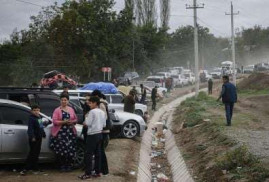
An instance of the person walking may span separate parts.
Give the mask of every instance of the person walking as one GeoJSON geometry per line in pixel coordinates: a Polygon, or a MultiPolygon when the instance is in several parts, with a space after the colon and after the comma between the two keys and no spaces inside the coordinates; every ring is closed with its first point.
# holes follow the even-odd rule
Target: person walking
{"type": "Polygon", "coordinates": [[[212,95],[213,91],[212,93],[213,87],[213,80],[210,78],[208,81],[208,95],[212,95]]]}
{"type": "Polygon", "coordinates": [[[53,126],[51,130],[51,135],[50,148],[55,152],[60,165],[60,170],[63,172],[67,172],[72,170],[72,165],[74,161],[76,154],[76,150],[77,132],[75,126],[77,122],[77,117],[73,109],[74,108],[69,107],[68,104],[69,100],[69,96],[66,94],[61,94],[60,98],[61,102],[61,106],[59,107],[54,110],[52,119],[53,121],[53,126]]]}
{"type": "Polygon", "coordinates": [[[157,90],[157,86],[155,86],[152,90],[151,96],[152,102],[152,110],[156,111],[156,104],[157,90]]]}
{"type": "Polygon", "coordinates": [[[44,128],[41,115],[40,114],[40,107],[37,105],[33,105],[32,107],[31,105],[31,110],[32,114],[30,116],[28,123],[28,128],[27,132],[29,140],[29,144],[30,150],[27,157],[25,169],[20,172],[21,175],[25,175],[26,174],[28,170],[40,171],[38,167],[38,161],[42,143],[42,138],[45,138],[46,136],[44,129],[44,128]]]}
{"type": "Polygon", "coordinates": [[[140,102],[141,104],[145,104],[146,96],[147,94],[146,89],[143,84],[140,84],[141,92],[141,97],[140,102]]]}
{"type": "Polygon", "coordinates": [[[128,96],[127,96],[123,99],[124,107],[124,112],[134,113],[135,109],[135,95],[133,91],[130,91],[128,96]]]}
{"type": "MultiPolygon", "coordinates": [[[[104,96],[101,92],[102,91],[96,90],[95,89],[92,93],[92,96],[95,96],[99,98],[100,100],[99,108],[105,113],[106,117],[106,126],[102,131],[102,135],[101,152],[101,169],[100,173],[102,173],[102,175],[108,175],[109,173],[108,165],[107,160],[106,154],[105,153],[105,149],[109,142],[110,137],[109,136],[110,130],[112,126],[112,122],[111,124],[108,108],[108,103],[106,100],[105,94],[104,96]]],[[[96,172],[96,168],[99,166],[95,166],[95,170],[96,172]]]]}
{"type": "Polygon", "coordinates": [[[85,173],[77,177],[83,180],[85,180],[94,177],[100,177],[102,161],[101,158],[102,133],[103,128],[106,126],[106,117],[104,112],[100,109],[99,110],[100,99],[97,97],[92,96],[89,100],[89,104],[91,109],[84,123],[82,123],[88,127],[86,145],[85,163],[86,161],[85,173]],[[93,166],[93,157],[94,155],[95,165],[95,174],[93,175],[92,176],[93,166]]]}
{"type": "Polygon", "coordinates": [[[236,88],[233,84],[229,82],[229,76],[223,76],[223,81],[222,90],[220,95],[218,99],[216,100],[219,101],[222,97],[222,101],[225,105],[226,117],[227,122],[227,126],[231,126],[231,122],[233,114],[234,103],[238,102],[237,101],[237,93],[236,88]]]}

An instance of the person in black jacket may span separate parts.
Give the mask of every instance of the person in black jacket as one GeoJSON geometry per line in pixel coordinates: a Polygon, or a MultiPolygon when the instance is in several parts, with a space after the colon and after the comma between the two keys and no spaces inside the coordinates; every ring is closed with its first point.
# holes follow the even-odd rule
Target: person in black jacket
{"type": "Polygon", "coordinates": [[[42,141],[43,140],[41,139],[46,137],[44,130],[44,128],[41,115],[40,114],[40,108],[38,105],[34,105],[31,107],[32,113],[30,116],[28,124],[28,129],[27,133],[29,138],[29,142],[30,150],[26,161],[26,165],[24,170],[20,172],[21,175],[25,175],[28,169],[29,170],[40,171],[38,167],[38,161],[41,148],[42,141]]]}

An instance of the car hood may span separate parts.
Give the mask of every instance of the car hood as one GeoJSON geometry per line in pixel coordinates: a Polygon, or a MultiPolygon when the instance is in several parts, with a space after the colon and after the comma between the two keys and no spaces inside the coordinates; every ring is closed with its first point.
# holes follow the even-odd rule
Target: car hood
{"type": "Polygon", "coordinates": [[[130,113],[121,111],[116,111],[115,114],[120,120],[126,120],[124,121],[130,120],[134,120],[140,123],[141,124],[145,125],[144,119],[140,116],[135,114],[130,113]]]}

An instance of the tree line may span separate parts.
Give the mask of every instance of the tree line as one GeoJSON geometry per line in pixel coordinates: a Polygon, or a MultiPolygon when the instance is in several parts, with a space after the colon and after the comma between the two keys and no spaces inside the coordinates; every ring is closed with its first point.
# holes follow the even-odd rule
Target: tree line
{"type": "MultiPolygon", "coordinates": [[[[45,8],[37,15],[32,17],[28,29],[22,30],[14,30],[9,40],[0,44],[0,84],[5,85],[28,86],[34,82],[38,83],[44,73],[55,69],[70,75],[75,75],[80,77],[80,82],[84,83],[91,81],[102,80],[101,67],[111,67],[113,71],[113,77],[117,77],[121,75],[126,71],[132,71],[133,55],[134,50],[135,65],[135,69],[140,75],[145,75],[159,68],[167,66],[189,66],[190,68],[194,65],[193,44],[193,26],[187,26],[180,27],[172,33],[168,33],[168,28],[165,26],[157,27],[156,23],[150,21],[143,24],[135,24],[133,20],[134,18],[132,7],[128,6],[120,12],[113,11],[114,0],[93,0],[91,1],[82,0],[78,1],[68,1],[60,6],[56,4],[45,8]]],[[[205,68],[209,65],[217,66],[222,61],[230,59],[230,51],[222,51],[229,47],[229,39],[225,38],[215,37],[208,28],[199,26],[200,67],[205,68]]],[[[266,48],[268,44],[268,38],[266,32],[256,41],[257,26],[253,29],[249,29],[243,30],[241,34],[237,36],[237,44],[241,46],[237,50],[241,62],[244,61],[244,56],[253,53],[245,52],[246,48],[245,45],[252,45],[251,49],[257,48],[260,43],[266,48]]],[[[260,32],[269,30],[260,28],[260,32]]]]}

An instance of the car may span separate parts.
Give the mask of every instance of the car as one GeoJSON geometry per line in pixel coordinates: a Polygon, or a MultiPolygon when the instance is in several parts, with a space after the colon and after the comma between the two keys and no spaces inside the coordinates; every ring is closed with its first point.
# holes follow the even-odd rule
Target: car
{"type": "MultiPolygon", "coordinates": [[[[113,109],[117,111],[123,111],[124,107],[124,104],[122,103],[124,96],[120,93],[116,94],[103,94],[106,96],[106,100],[108,103],[108,107],[111,111],[113,109]]],[[[70,96],[75,96],[79,98],[81,97],[85,97],[87,93],[91,93],[93,91],[91,90],[70,90],[68,91],[70,96]]],[[[136,103],[135,106],[135,114],[137,114],[143,117],[145,113],[146,111],[147,113],[147,106],[142,104],[136,103]]],[[[53,92],[57,94],[61,94],[62,92],[62,90],[54,90],[53,92]]]]}
{"type": "Polygon", "coordinates": [[[167,88],[163,87],[161,87],[153,81],[143,81],[139,83],[142,84],[147,87],[151,89],[152,90],[156,85],[158,88],[158,93],[162,93],[164,96],[167,92],[167,88]]]}
{"type": "Polygon", "coordinates": [[[253,73],[255,68],[255,65],[250,65],[246,66],[243,70],[244,70],[244,73],[253,73]]]}
{"type": "Polygon", "coordinates": [[[171,73],[167,72],[158,72],[154,75],[158,76],[162,76],[161,77],[167,78],[171,77],[171,73]]]}
{"type": "MultiPolygon", "coordinates": [[[[6,87],[0,87],[0,99],[5,99],[12,100],[18,102],[24,103],[24,104],[29,106],[33,104],[38,104],[44,114],[50,117],[52,117],[52,115],[55,109],[60,106],[60,97],[49,89],[41,88],[26,88],[6,87]]],[[[80,123],[84,122],[83,121],[83,111],[81,107],[71,101],[69,104],[75,111],[76,115],[78,116],[79,122],[80,123]]]]}
{"type": "Polygon", "coordinates": [[[209,74],[211,74],[213,79],[220,79],[222,75],[222,68],[214,68],[212,72],[209,74]]]}
{"type": "Polygon", "coordinates": [[[130,80],[131,81],[135,80],[139,78],[139,74],[136,72],[126,72],[123,77],[130,80]]]}
{"type": "MultiPolygon", "coordinates": [[[[147,126],[143,118],[139,115],[121,111],[112,109],[110,107],[109,111],[109,115],[112,122],[113,127],[110,131],[110,136],[113,137],[123,137],[131,139],[137,136],[142,136],[144,132],[147,128],[147,126]]],[[[73,102],[80,103],[82,107],[83,106],[85,102],[85,97],[70,96],[70,101],[71,99],[73,102]]]]}
{"type": "Polygon", "coordinates": [[[158,87],[165,87],[165,83],[164,78],[163,76],[151,76],[147,77],[146,81],[152,81],[156,83],[158,87]]]}
{"type": "Polygon", "coordinates": [[[189,84],[192,85],[195,83],[195,77],[193,73],[191,72],[187,72],[189,73],[184,73],[185,78],[187,79],[189,84]]]}
{"type": "Polygon", "coordinates": [[[181,75],[175,74],[177,75],[171,75],[171,77],[173,80],[174,86],[177,87],[183,87],[183,83],[181,79],[181,75]]]}
{"type": "Polygon", "coordinates": [[[184,75],[180,75],[179,80],[180,78],[180,84],[181,82],[183,86],[185,86],[189,85],[189,79],[187,79],[184,75]]]}
{"type": "MultiPolygon", "coordinates": [[[[20,103],[13,101],[5,99],[0,99],[0,147],[0,164],[13,163],[18,163],[25,162],[29,148],[28,145],[28,137],[27,132],[28,126],[28,122],[31,111],[30,107],[20,103]]],[[[40,162],[52,162],[56,160],[56,156],[49,146],[51,132],[52,122],[51,118],[42,113],[41,112],[42,119],[46,124],[44,130],[46,134],[46,138],[42,140],[42,145],[40,154],[39,159],[40,162]]],[[[74,162],[74,167],[82,167],[84,163],[84,150],[85,146],[83,142],[83,138],[81,134],[82,130],[82,125],[78,124],[76,126],[78,142],[77,145],[77,153],[76,158],[74,162]]]]}

